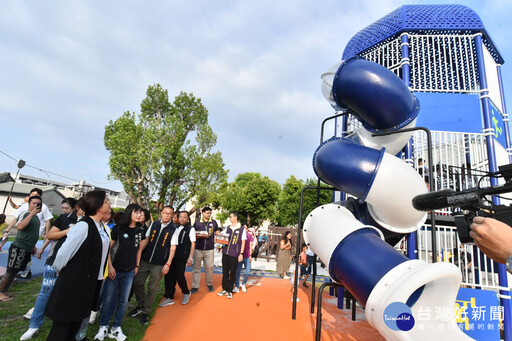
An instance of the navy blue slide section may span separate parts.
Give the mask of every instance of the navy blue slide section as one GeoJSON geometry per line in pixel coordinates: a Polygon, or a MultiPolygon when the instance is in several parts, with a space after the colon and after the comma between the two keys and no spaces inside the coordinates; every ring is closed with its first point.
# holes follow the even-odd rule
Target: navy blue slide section
{"type": "Polygon", "coordinates": [[[419,102],[402,80],[391,71],[379,64],[368,61],[359,57],[353,57],[341,64],[335,76],[332,89],[334,100],[340,107],[353,109],[368,131],[390,131],[402,128],[415,119],[419,112],[419,102]]]}
{"type": "Polygon", "coordinates": [[[316,151],[313,158],[313,167],[316,174],[320,179],[336,188],[351,194],[363,200],[364,200],[373,182],[382,158],[384,154],[384,150],[380,151],[357,144],[349,140],[341,138],[333,138],[324,142],[316,151]]]}
{"type": "Polygon", "coordinates": [[[334,251],[329,264],[329,271],[332,278],[336,281],[343,284],[363,306],[366,306],[367,299],[375,286],[381,279],[385,275],[396,266],[409,260],[409,259],[397,251],[384,241],[383,241],[375,230],[367,228],[355,231],[342,240],[334,251]]]}

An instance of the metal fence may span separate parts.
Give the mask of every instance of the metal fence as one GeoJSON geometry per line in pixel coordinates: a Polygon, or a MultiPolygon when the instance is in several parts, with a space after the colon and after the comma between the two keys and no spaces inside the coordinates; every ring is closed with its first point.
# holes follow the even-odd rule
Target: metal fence
{"type": "Polygon", "coordinates": [[[264,242],[259,242],[258,255],[257,259],[266,259],[268,263],[271,260],[276,260],[279,252],[280,241],[283,235],[286,231],[290,231],[292,235],[292,248],[290,251],[293,257],[294,253],[295,254],[297,238],[297,227],[289,227],[269,226],[267,232],[261,233],[258,232],[257,235],[258,239],[264,240],[264,242]]]}
{"type": "MultiPolygon", "coordinates": [[[[428,185],[429,176],[433,177],[433,191],[444,189],[460,190],[474,187],[478,185],[482,187],[490,186],[490,179],[482,176],[488,171],[488,167],[485,134],[432,131],[432,163],[433,173],[429,174],[427,151],[428,151],[426,132],[420,131],[413,133],[412,142],[412,156],[407,161],[403,155],[403,160],[415,168],[428,185]]],[[[511,284],[509,289],[500,287],[498,277],[498,268],[493,261],[488,258],[473,245],[462,245],[459,239],[451,215],[455,209],[446,208],[436,211],[436,255],[432,255],[431,225],[425,225],[416,232],[417,258],[426,262],[432,262],[435,256],[437,261],[454,263],[461,270],[464,286],[496,291],[512,289],[511,284]]],[[[407,240],[405,237],[394,246],[396,250],[405,254],[407,249],[407,240]]],[[[357,119],[350,117],[348,126],[351,131],[361,126],[357,119]]]]}
{"type": "Polygon", "coordinates": [[[433,92],[468,93],[479,93],[478,72],[474,41],[475,35],[469,34],[434,34],[430,35],[404,33],[398,38],[378,45],[360,54],[366,59],[382,65],[392,71],[402,79],[402,67],[405,63],[410,65],[410,91],[433,92]],[[408,45],[409,55],[406,59],[402,53],[402,45],[408,45]],[[402,43],[402,35],[408,38],[402,43]]]}
{"type": "MultiPolygon", "coordinates": [[[[483,176],[488,168],[486,146],[485,141],[486,137],[482,134],[433,131],[432,136],[433,168],[434,190],[449,189],[460,190],[474,187],[478,184],[483,187],[490,186],[490,179],[483,176]]],[[[417,232],[417,255],[420,260],[431,262],[435,256],[437,261],[450,262],[458,266],[462,272],[463,284],[469,287],[496,290],[500,289],[497,270],[494,266],[494,262],[489,259],[475,246],[461,244],[458,238],[455,227],[438,222],[436,226],[437,254],[432,256],[431,226],[425,226],[417,232]]],[[[417,132],[413,137],[413,166],[427,181],[428,173],[426,135],[422,132],[417,132]]],[[[439,216],[449,217],[455,209],[442,209],[435,212],[439,216]]]]}
{"type": "MultiPolygon", "coordinates": [[[[409,65],[409,87],[412,92],[480,93],[480,89],[475,47],[475,34],[447,30],[423,34],[410,32],[376,45],[359,54],[366,59],[384,66],[403,79],[404,65],[409,65]],[[404,50],[408,51],[408,56],[404,55],[404,50]]],[[[486,146],[486,137],[482,134],[439,131],[432,131],[433,172],[429,174],[427,156],[427,135],[423,132],[416,132],[412,139],[412,155],[410,159],[402,158],[419,172],[428,184],[429,176],[433,181],[432,191],[450,188],[456,190],[466,189],[477,186],[490,186],[489,178],[481,178],[489,168],[486,146]]],[[[435,257],[437,261],[451,262],[460,268],[463,276],[463,285],[496,291],[500,288],[494,262],[490,260],[474,246],[461,246],[455,228],[449,224],[443,225],[441,218],[437,223],[436,246],[438,254],[432,255],[431,226],[427,225],[417,231],[417,257],[429,263],[435,257]]],[[[354,117],[348,116],[348,133],[360,127],[361,123],[354,117]]],[[[443,209],[435,212],[437,216],[450,218],[453,209],[443,209]]],[[[405,253],[407,242],[405,238],[394,247],[399,251],[405,253]]]]}

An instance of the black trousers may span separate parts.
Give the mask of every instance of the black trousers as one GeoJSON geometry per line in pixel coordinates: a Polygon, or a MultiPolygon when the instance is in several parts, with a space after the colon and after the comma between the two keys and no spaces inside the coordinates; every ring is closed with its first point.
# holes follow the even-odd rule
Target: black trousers
{"type": "Polygon", "coordinates": [[[222,289],[230,293],[232,292],[236,278],[236,273],[238,262],[238,257],[228,256],[230,255],[223,254],[222,257],[223,276],[222,279],[222,289]]]}
{"type": "Polygon", "coordinates": [[[171,264],[169,271],[164,278],[165,290],[164,297],[174,299],[176,288],[176,282],[180,287],[183,294],[190,294],[185,277],[185,271],[187,259],[180,259],[174,258],[171,264]]]}
{"type": "MultiPolygon", "coordinates": [[[[84,320],[79,321],[65,322],[57,322],[53,321],[52,327],[47,337],[46,341],[74,341],[83,321],[84,320]]],[[[93,310],[98,311],[101,302],[100,297],[100,292],[103,284],[103,280],[98,280],[96,284],[96,289],[94,294],[93,305],[93,310]]]]}
{"type": "Polygon", "coordinates": [[[82,323],[82,320],[78,321],[72,322],[54,322],[46,340],[49,341],[74,341],[77,333],[82,323]]]}

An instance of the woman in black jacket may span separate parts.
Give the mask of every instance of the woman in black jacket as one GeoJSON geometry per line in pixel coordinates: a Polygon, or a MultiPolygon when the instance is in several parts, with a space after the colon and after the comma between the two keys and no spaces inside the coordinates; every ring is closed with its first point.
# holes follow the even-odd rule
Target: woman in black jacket
{"type": "Polygon", "coordinates": [[[111,207],[105,191],[95,190],[85,194],[82,200],[82,208],[86,216],[69,230],[66,240],[61,247],[52,266],[59,274],[46,307],[45,314],[54,321],[47,340],[73,340],[84,318],[88,317],[95,304],[100,290],[109,247],[109,236],[101,221],[103,217],[109,214],[111,207]]]}

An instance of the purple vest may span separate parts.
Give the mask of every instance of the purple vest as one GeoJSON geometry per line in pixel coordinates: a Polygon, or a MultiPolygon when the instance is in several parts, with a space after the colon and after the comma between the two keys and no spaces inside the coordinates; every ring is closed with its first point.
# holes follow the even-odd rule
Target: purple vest
{"type": "Polygon", "coordinates": [[[218,226],[216,220],[210,219],[212,220],[208,222],[204,222],[201,220],[197,221],[194,225],[195,231],[207,231],[208,235],[208,238],[196,238],[196,245],[195,250],[214,250],[214,233],[218,230],[218,226]]]}
{"type": "Polygon", "coordinates": [[[242,226],[237,229],[233,230],[231,225],[224,231],[229,237],[229,243],[223,247],[223,254],[228,255],[234,257],[238,257],[243,250],[241,250],[242,240],[242,234],[244,230],[242,226]]]}

